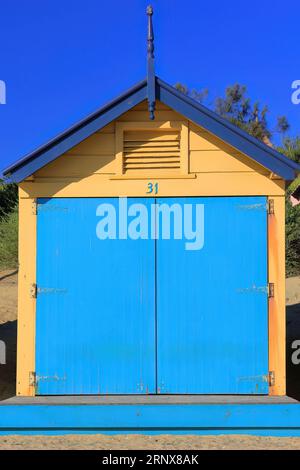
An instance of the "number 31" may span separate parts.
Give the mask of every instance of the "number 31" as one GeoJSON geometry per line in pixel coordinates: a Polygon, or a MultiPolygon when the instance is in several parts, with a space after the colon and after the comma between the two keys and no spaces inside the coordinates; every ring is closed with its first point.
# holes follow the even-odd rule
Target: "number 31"
{"type": "Polygon", "coordinates": [[[158,194],[158,183],[153,183],[149,182],[147,186],[147,194],[152,194],[150,193],[158,194]]]}

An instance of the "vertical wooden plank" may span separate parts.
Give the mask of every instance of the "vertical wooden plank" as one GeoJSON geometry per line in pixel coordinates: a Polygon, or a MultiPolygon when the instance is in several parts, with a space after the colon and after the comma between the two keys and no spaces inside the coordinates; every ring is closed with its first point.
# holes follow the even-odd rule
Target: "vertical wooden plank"
{"type": "Polygon", "coordinates": [[[187,123],[183,122],[182,124],[181,133],[181,173],[184,174],[188,174],[189,172],[189,129],[187,123]]]}
{"type": "Polygon", "coordinates": [[[21,188],[19,191],[19,263],[18,286],[18,321],[17,344],[17,395],[26,396],[35,396],[35,387],[29,383],[29,373],[35,371],[35,299],[30,296],[30,285],[36,282],[36,216],[34,212],[35,199],[31,198],[24,198],[20,197],[22,193],[21,188]]]}
{"type": "Polygon", "coordinates": [[[285,196],[275,196],[270,199],[274,199],[274,215],[269,215],[268,232],[269,270],[269,282],[274,283],[274,297],[269,299],[269,369],[275,373],[275,384],[269,388],[269,395],[285,395],[286,391],[286,359],[285,344],[286,328],[285,305],[285,196]]]}
{"type": "Polygon", "coordinates": [[[115,137],[115,150],[117,166],[117,174],[121,176],[124,172],[123,157],[123,125],[117,122],[116,124],[115,137]]]}

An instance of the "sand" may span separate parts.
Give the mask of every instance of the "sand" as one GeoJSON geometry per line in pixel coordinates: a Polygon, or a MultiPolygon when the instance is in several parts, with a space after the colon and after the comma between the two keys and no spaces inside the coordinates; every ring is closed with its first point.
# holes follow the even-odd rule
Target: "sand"
{"type": "Polygon", "coordinates": [[[121,435],[109,436],[98,434],[100,435],[76,435],[54,436],[4,436],[0,437],[0,450],[38,450],[59,450],[151,450],[249,450],[300,450],[300,438],[281,438],[249,436],[227,436],[163,435],[150,436],[144,435],[121,435]]]}

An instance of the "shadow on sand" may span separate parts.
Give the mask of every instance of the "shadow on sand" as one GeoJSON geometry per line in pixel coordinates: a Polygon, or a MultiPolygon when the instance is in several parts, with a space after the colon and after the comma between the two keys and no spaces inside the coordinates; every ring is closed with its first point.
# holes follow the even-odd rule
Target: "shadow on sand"
{"type": "Polygon", "coordinates": [[[0,400],[6,399],[15,396],[16,392],[16,388],[15,384],[16,380],[16,349],[17,327],[17,320],[13,321],[9,321],[0,325],[0,339],[5,343],[6,349],[6,364],[0,364],[0,400]]]}

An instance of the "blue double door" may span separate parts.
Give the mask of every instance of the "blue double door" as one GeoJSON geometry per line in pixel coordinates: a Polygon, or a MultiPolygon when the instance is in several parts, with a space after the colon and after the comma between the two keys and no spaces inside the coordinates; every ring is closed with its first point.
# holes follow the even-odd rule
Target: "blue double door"
{"type": "Polygon", "coordinates": [[[36,361],[37,395],[94,394],[268,394],[268,306],[267,283],[267,221],[266,198],[262,197],[210,198],[131,198],[124,202],[116,198],[55,198],[38,200],[37,257],[36,361]],[[168,210],[165,214],[170,223],[170,231],[164,223],[162,207],[168,210]]]}

